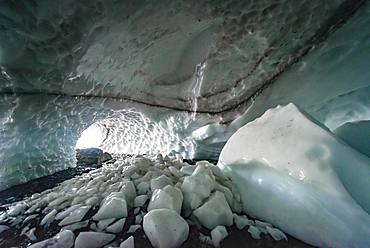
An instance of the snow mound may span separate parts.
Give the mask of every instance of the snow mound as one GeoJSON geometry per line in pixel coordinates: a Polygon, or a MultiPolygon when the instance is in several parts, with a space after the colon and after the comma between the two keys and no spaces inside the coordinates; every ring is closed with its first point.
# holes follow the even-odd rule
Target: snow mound
{"type": "MultiPolygon", "coordinates": [[[[239,129],[227,142],[220,155],[218,166],[228,175],[237,186],[241,194],[244,212],[254,217],[268,221],[288,233],[306,242],[316,246],[343,247],[370,247],[370,193],[370,160],[340,141],[326,128],[322,126],[301,111],[293,104],[284,105],[269,110],[261,117],[239,129]]],[[[277,239],[284,238],[268,226],[259,228],[271,234],[277,239]]],[[[254,227],[250,226],[250,231],[256,237],[260,236],[254,227]]]]}

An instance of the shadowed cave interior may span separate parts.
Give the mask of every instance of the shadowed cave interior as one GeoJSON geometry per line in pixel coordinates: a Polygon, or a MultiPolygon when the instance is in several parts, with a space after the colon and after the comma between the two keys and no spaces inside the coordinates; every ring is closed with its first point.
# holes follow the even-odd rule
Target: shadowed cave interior
{"type": "Polygon", "coordinates": [[[305,1],[276,0],[248,1],[227,0],[211,1],[158,0],[154,1],[108,0],[25,1],[1,0],[0,8],[0,247],[246,247],[370,247],[370,11],[370,4],[367,0],[305,1]]]}

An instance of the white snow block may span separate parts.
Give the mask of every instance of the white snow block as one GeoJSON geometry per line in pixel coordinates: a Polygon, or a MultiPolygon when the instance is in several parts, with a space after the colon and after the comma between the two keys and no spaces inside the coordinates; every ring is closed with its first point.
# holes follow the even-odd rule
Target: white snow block
{"type": "Polygon", "coordinates": [[[227,202],[223,193],[217,191],[212,194],[210,198],[200,207],[193,212],[196,217],[203,226],[211,230],[212,229],[219,225],[231,226],[233,223],[233,215],[231,210],[227,202]]]}
{"type": "Polygon", "coordinates": [[[104,233],[98,232],[81,232],[76,239],[74,248],[98,248],[102,247],[112,241],[115,237],[115,235],[111,234],[104,233]]]}
{"type": "Polygon", "coordinates": [[[120,244],[119,248],[135,248],[134,242],[134,238],[135,237],[131,236],[128,238],[120,244]]]}
{"type": "Polygon", "coordinates": [[[315,246],[342,247],[370,247],[370,196],[369,192],[370,184],[370,159],[354,150],[335,137],[327,128],[323,127],[292,104],[283,107],[279,106],[269,110],[261,117],[239,129],[227,142],[220,155],[218,165],[224,172],[237,186],[240,192],[243,206],[243,211],[253,217],[267,221],[293,236],[315,246]]]}
{"type": "Polygon", "coordinates": [[[61,221],[58,225],[61,226],[69,225],[70,224],[81,221],[88,211],[90,210],[91,206],[83,206],[79,208],[74,210],[75,211],[70,212],[70,214],[61,221]]]}
{"type": "Polygon", "coordinates": [[[104,199],[97,213],[93,216],[93,220],[100,220],[114,218],[118,218],[127,217],[127,207],[126,200],[119,193],[121,192],[113,192],[104,199]]]}
{"type": "Polygon", "coordinates": [[[158,189],[153,192],[151,199],[148,206],[148,211],[155,209],[165,208],[174,210],[175,211],[179,214],[181,214],[181,209],[183,200],[183,196],[181,190],[176,187],[170,185],[166,185],[163,189],[158,189]]]}
{"type": "Polygon", "coordinates": [[[211,232],[211,237],[212,243],[215,247],[219,247],[220,246],[220,242],[226,237],[228,236],[228,233],[225,227],[223,226],[216,226],[211,232]]]}
{"type": "Polygon", "coordinates": [[[215,185],[215,180],[211,170],[203,165],[199,165],[194,171],[192,175],[184,177],[184,181],[181,187],[184,197],[184,206],[188,209],[186,210],[191,210],[195,209],[201,205],[204,199],[208,198],[215,185]]]}
{"type": "Polygon", "coordinates": [[[57,235],[52,238],[30,245],[29,248],[46,248],[44,247],[53,248],[69,248],[73,247],[75,237],[73,232],[69,230],[64,230],[60,232],[57,235]]]}
{"type": "Polygon", "coordinates": [[[145,233],[152,245],[156,248],[175,248],[180,246],[188,237],[189,231],[189,227],[187,222],[177,213],[173,210],[167,209],[155,209],[152,210],[144,216],[143,227],[145,233]]]}

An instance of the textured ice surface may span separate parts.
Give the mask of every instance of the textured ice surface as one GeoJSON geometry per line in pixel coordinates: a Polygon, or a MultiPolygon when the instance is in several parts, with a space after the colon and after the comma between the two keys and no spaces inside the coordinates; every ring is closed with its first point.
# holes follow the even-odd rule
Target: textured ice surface
{"type": "Polygon", "coordinates": [[[365,1],[336,1],[306,0],[298,4],[290,1],[219,1],[215,3],[198,1],[175,1],[167,4],[137,1],[130,3],[92,0],[80,5],[73,1],[17,2],[2,0],[0,6],[0,22],[3,28],[0,40],[0,190],[5,188],[70,167],[75,165],[74,147],[82,131],[92,125],[99,131],[91,144],[98,145],[106,151],[135,154],[178,151],[188,158],[217,158],[224,143],[238,128],[278,103],[295,101],[332,122],[332,113],[344,110],[337,115],[346,116],[356,112],[354,118],[368,115],[367,104],[353,101],[353,94],[342,102],[342,96],[354,91],[355,96],[368,85],[369,70],[367,29],[369,7],[363,4],[360,17],[355,16],[340,29],[335,29],[346,21],[346,14],[365,1]],[[301,61],[271,91],[267,89],[261,105],[248,100],[262,86],[272,82],[280,72],[284,72],[297,59],[301,61]],[[300,58],[309,48],[315,55],[310,59],[300,58]],[[345,102],[348,108],[338,107],[338,103],[345,102]],[[328,32],[334,38],[326,40],[328,32]]]}
{"type": "Polygon", "coordinates": [[[349,122],[337,128],[333,131],[337,137],[341,138],[344,141],[353,148],[358,151],[369,157],[370,157],[370,120],[366,120],[368,121],[349,122]]]}
{"type": "Polygon", "coordinates": [[[127,205],[126,201],[122,195],[124,196],[122,192],[113,192],[105,198],[102,203],[99,209],[99,210],[93,217],[94,220],[102,220],[112,218],[118,218],[127,217],[127,205]],[[121,193],[122,194],[117,194],[117,193],[121,193]]]}
{"type": "Polygon", "coordinates": [[[150,241],[154,248],[170,248],[179,247],[187,239],[189,231],[189,227],[187,222],[177,213],[173,210],[167,209],[154,209],[144,216],[143,227],[146,235],[150,241]]]}
{"type": "Polygon", "coordinates": [[[290,234],[306,242],[317,246],[344,247],[365,247],[370,245],[370,217],[368,213],[370,209],[370,197],[368,189],[370,188],[370,159],[341,142],[331,133],[293,105],[293,103],[283,107],[279,106],[269,110],[261,117],[239,129],[229,140],[220,155],[219,164],[238,186],[241,193],[244,211],[253,216],[270,222],[290,234]]]}

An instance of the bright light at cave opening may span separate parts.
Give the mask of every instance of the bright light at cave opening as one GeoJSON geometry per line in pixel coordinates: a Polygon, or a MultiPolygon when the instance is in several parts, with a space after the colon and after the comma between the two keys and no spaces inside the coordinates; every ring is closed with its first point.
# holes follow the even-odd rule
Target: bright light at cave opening
{"type": "Polygon", "coordinates": [[[77,142],[75,148],[78,149],[89,148],[94,147],[99,148],[103,141],[105,137],[104,127],[98,124],[94,123],[82,132],[80,137],[77,142]]]}

